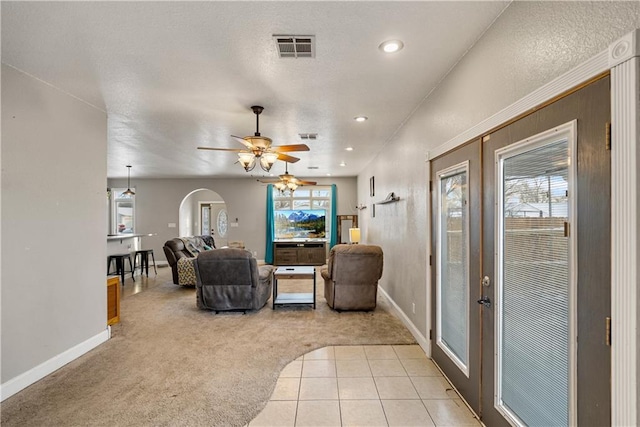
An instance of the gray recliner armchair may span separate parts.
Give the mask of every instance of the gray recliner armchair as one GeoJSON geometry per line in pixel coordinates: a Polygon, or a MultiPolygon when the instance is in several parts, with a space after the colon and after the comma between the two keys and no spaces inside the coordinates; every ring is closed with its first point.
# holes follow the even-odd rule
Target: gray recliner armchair
{"type": "Polygon", "coordinates": [[[263,307],[271,295],[273,271],[274,267],[270,265],[258,266],[256,260],[248,250],[228,248],[202,252],[195,259],[197,308],[219,311],[232,310],[257,310],[263,307]]]}
{"type": "Polygon", "coordinates": [[[376,308],[377,289],[378,281],[382,275],[383,267],[383,252],[379,246],[358,244],[354,245],[338,244],[331,249],[327,265],[321,267],[321,275],[325,282],[324,294],[329,306],[336,310],[372,310],[376,308]]]}

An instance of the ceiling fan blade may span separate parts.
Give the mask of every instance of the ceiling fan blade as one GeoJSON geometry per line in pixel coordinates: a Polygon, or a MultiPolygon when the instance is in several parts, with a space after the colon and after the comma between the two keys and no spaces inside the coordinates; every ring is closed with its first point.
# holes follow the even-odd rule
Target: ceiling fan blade
{"type": "Polygon", "coordinates": [[[300,160],[299,158],[291,156],[285,154],[277,153],[278,155],[278,160],[284,161],[290,163],[294,163],[300,160]]]}
{"type": "Polygon", "coordinates": [[[271,184],[273,184],[281,182],[281,180],[279,179],[259,179],[258,181],[262,183],[271,184]]]}
{"type": "Polygon", "coordinates": [[[231,135],[232,139],[233,138],[245,146],[250,149],[252,149],[255,147],[250,142],[242,138],[237,136],[231,135]]]}
{"type": "Polygon", "coordinates": [[[204,150],[226,151],[235,152],[243,152],[247,150],[241,149],[223,148],[211,147],[197,147],[197,149],[204,150]]]}
{"type": "Polygon", "coordinates": [[[293,145],[272,146],[271,149],[272,151],[281,152],[308,151],[311,149],[305,144],[291,144],[293,145]]]}
{"type": "Polygon", "coordinates": [[[296,183],[299,185],[315,185],[318,183],[310,181],[298,180],[296,183]]]}

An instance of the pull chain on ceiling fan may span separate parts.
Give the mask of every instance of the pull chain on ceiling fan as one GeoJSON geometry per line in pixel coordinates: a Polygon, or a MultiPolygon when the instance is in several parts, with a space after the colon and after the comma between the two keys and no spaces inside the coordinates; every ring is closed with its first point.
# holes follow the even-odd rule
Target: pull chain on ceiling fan
{"type": "Polygon", "coordinates": [[[230,136],[246,147],[243,149],[237,149],[210,147],[196,147],[202,150],[230,151],[238,153],[240,163],[247,172],[253,170],[258,162],[263,170],[269,172],[276,160],[280,160],[291,163],[299,161],[299,158],[282,153],[288,152],[303,151],[309,151],[309,147],[305,144],[296,144],[277,146],[272,146],[272,139],[261,135],[259,131],[259,116],[264,109],[262,106],[252,106],[251,108],[256,116],[256,131],[253,136],[240,137],[232,135],[230,136]]]}

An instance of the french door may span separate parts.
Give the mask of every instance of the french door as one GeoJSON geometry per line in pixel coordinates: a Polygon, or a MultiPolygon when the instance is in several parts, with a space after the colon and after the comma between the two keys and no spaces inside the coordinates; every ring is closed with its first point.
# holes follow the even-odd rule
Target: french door
{"type": "Polygon", "coordinates": [[[610,117],[609,78],[604,77],[515,122],[432,162],[432,199],[434,311],[433,358],[487,426],[518,425],[610,425],[610,349],[607,345],[607,318],[610,314],[610,162],[606,146],[607,126],[610,117]],[[455,194],[448,190],[454,181],[462,183],[465,170],[467,181],[455,194]],[[456,344],[461,334],[466,338],[466,348],[456,344]]]}
{"type": "Polygon", "coordinates": [[[480,141],[477,140],[441,158],[434,160],[431,165],[432,221],[432,252],[435,265],[432,269],[432,299],[435,303],[435,308],[432,312],[432,323],[435,327],[432,334],[432,356],[474,410],[479,407],[480,362],[480,316],[476,302],[480,297],[479,288],[475,282],[480,275],[480,260],[481,200],[480,196],[481,188],[480,141]]]}

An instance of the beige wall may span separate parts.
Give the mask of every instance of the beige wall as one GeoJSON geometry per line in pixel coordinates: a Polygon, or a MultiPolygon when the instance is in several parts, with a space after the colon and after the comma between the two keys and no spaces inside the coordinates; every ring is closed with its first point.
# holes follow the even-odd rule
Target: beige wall
{"type": "Polygon", "coordinates": [[[1,309],[1,377],[4,399],[7,382],[72,348],[106,331],[106,188],[105,184],[107,143],[106,114],[42,82],[3,65],[2,70],[2,160],[1,287],[2,292],[1,309]]]}
{"type": "MultiPolygon", "coordinates": [[[[136,189],[136,230],[140,233],[154,233],[158,235],[142,238],[142,247],[153,249],[157,260],[165,260],[163,249],[164,242],[179,235],[179,228],[168,228],[169,223],[179,223],[179,207],[184,197],[194,190],[205,188],[216,192],[226,203],[229,221],[228,241],[244,241],[246,249],[257,252],[257,259],[264,259],[266,239],[266,184],[257,183],[255,178],[240,178],[238,179],[136,179],[131,181],[136,189]],[[238,227],[232,227],[231,224],[237,221],[238,227]]],[[[317,181],[319,185],[337,184],[337,214],[356,214],[356,178],[328,178],[308,178],[317,181]]],[[[109,187],[117,187],[127,182],[120,179],[109,179],[109,187]]]]}
{"type": "Polygon", "coordinates": [[[385,270],[380,284],[422,334],[427,337],[427,274],[429,217],[428,212],[428,164],[425,160],[429,151],[468,129],[607,48],[609,44],[640,25],[640,2],[513,2],[493,25],[432,93],[430,93],[384,149],[358,176],[358,202],[368,204],[369,208],[361,212],[360,221],[364,241],[381,245],[385,252],[385,270]],[[376,207],[376,218],[371,218],[371,202],[383,198],[391,190],[401,197],[400,202],[376,207]],[[375,175],[376,197],[369,198],[369,179],[375,175]],[[412,314],[412,302],[417,308],[412,314]]]}

